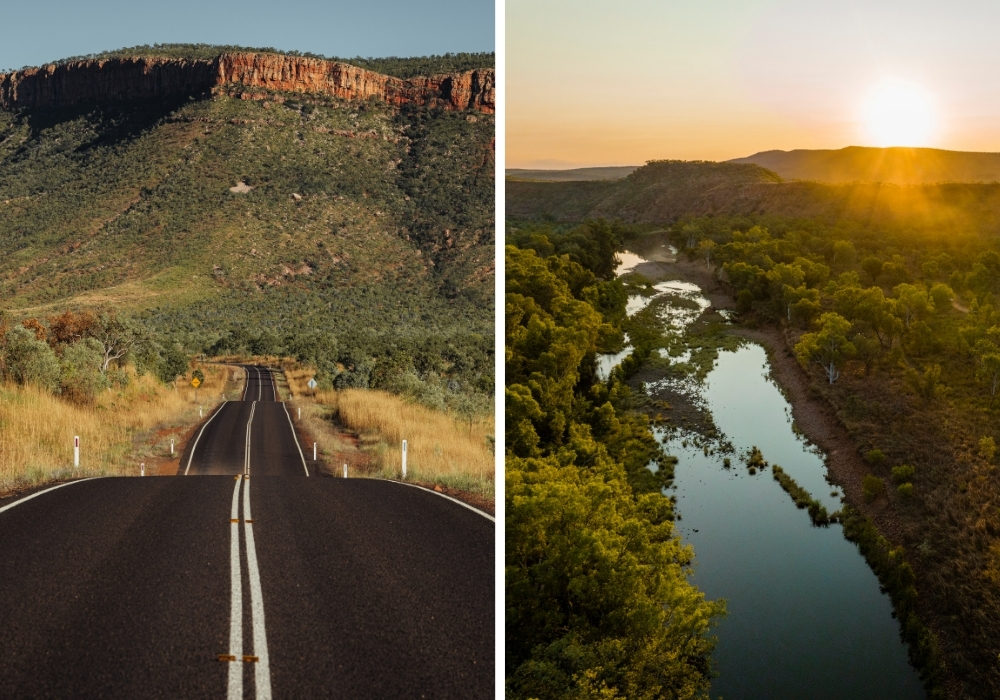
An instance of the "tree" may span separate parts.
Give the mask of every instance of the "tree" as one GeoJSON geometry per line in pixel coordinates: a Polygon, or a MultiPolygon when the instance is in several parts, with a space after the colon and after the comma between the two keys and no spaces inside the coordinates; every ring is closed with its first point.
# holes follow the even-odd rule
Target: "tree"
{"type": "Polygon", "coordinates": [[[934,312],[934,303],[929,297],[926,289],[921,286],[903,283],[893,288],[897,298],[897,309],[904,322],[905,328],[909,329],[911,320],[923,317],[934,312]]]}
{"type": "Polygon", "coordinates": [[[798,359],[804,367],[814,362],[822,367],[831,385],[840,377],[839,367],[856,354],[856,349],[846,336],[851,327],[851,323],[838,314],[831,312],[823,314],[819,320],[820,331],[804,334],[794,348],[798,359]]]}
{"type": "Polygon", "coordinates": [[[980,365],[977,372],[977,378],[981,381],[985,383],[989,391],[991,398],[995,398],[996,393],[1000,385],[1000,353],[991,352],[980,357],[980,365]]]}
{"type": "Polygon", "coordinates": [[[933,302],[934,307],[938,313],[945,313],[950,309],[955,295],[952,289],[947,284],[939,283],[931,287],[929,294],[933,302]]]}
{"type": "Polygon", "coordinates": [[[701,257],[705,258],[706,267],[710,269],[711,267],[711,260],[716,247],[715,241],[708,239],[706,239],[699,242],[698,247],[698,251],[701,257]]]}
{"type": "Polygon", "coordinates": [[[940,383],[941,371],[940,365],[935,364],[926,367],[922,374],[910,368],[906,368],[905,375],[905,380],[908,386],[919,396],[923,398],[925,402],[929,402],[940,397],[946,393],[946,388],[940,383]]]}
{"type": "Polygon", "coordinates": [[[876,339],[870,338],[862,333],[858,333],[852,338],[852,342],[856,350],[856,358],[863,363],[865,368],[865,376],[868,376],[874,364],[880,355],[882,349],[880,344],[876,339]]]}
{"type": "Polygon", "coordinates": [[[623,472],[585,432],[579,432],[573,447],[593,456],[593,467],[561,466],[557,458],[537,459],[506,458],[506,620],[507,698],[694,698],[708,689],[709,652],[715,644],[708,634],[725,603],[708,601],[688,580],[692,553],[674,533],[670,502],[657,493],[633,496],[623,472]]]}
{"type": "Polygon", "coordinates": [[[838,240],[833,243],[833,263],[842,267],[846,267],[854,264],[856,259],[856,249],[850,241],[838,240]]]}
{"type": "Polygon", "coordinates": [[[867,273],[872,279],[873,283],[877,283],[877,279],[882,274],[883,266],[883,262],[878,258],[873,256],[869,256],[861,260],[860,265],[863,271],[867,273]]]}
{"type": "Polygon", "coordinates": [[[100,312],[97,317],[89,333],[102,345],[102,362],[101,371],[106,373],[110,362],[121,360],[137,344],[142,336],[140,329],[128,319],[120,317],[114,312],[100,312]]]}

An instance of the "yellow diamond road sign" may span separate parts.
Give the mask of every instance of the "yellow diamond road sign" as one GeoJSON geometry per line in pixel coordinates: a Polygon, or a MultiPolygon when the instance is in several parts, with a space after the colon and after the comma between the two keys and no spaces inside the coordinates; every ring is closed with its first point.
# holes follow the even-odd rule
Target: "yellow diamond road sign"
{"type": "Polygon", "coordinates": [[[197,388],[201,383],[201,382],[197,377],[193,377],[191,381],[191,385],[195,388],[197,388]]]}

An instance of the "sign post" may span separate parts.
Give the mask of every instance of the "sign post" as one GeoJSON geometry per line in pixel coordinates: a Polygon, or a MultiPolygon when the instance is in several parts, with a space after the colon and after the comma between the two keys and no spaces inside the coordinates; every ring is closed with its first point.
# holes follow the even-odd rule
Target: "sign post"
{"type": "Polygon", "coordinates": [[[405,481],[407,470],[407,440],[403,439],[402,442],[402,477],[405,481]]]}
{"type": "Polygon", "coordinates": [[[80,456],[80,440],[79,436],[74,436],[74,469],[79,468],[80,456]]]}
{"type": "Polygon", "coordinates": [[[194,376],[191,381],[191,386],[195,389],[196,393],[196,403],[198,399],[198,388],[202,382],[201,381],[198,376],[194,376]]]}
{"type": "Polygon", "coordinates": [[[317,382],[316,382],[315,378],[311,378],[307,384],[310,390],[312,390],[313,396],[315,399],[315,390],[317,386],[317,382]]]}

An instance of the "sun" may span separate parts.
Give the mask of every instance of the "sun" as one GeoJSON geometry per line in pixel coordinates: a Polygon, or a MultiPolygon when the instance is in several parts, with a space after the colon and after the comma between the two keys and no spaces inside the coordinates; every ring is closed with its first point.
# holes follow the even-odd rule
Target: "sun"
{"type": "Polygon", "coordinates": [[[864,120],[869,136],[879,146],[921,146],[926,145],[935,127],[934,105],[929,95],[916,84],[894,79],[889,79],[882,82],[873,89],[864,107],[864,120]]]}

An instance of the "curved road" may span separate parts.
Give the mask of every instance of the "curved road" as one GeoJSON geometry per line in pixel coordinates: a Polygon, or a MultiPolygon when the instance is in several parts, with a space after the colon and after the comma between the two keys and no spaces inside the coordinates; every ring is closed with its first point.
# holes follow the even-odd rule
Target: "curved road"
{"type": "Polygon", "coordinates": [[[75,481],[0,504],[0,696],[43,698],[486,698],[494,695],[494,523],[489,518],[431,492],[397,483],[363,479],[305,478],[314,473],[312,462],[300,453],[290,417],[275,397],[273,378],[266,368],[252,367],[242,401],[228,402],[206,419],[194,450],[184,454],[180,465],[202,478],[104,478],[75,481]]]}

